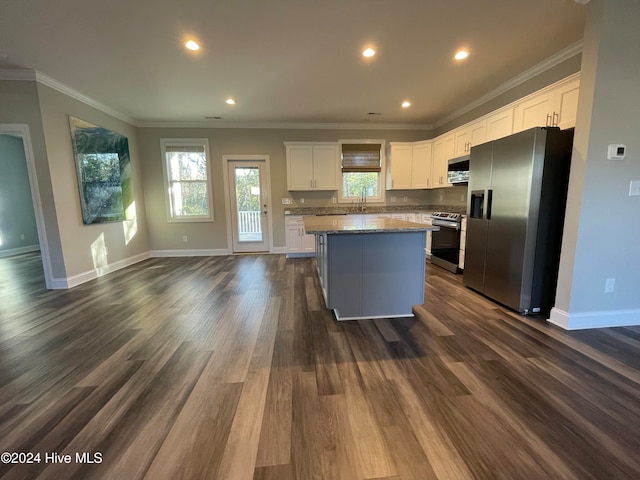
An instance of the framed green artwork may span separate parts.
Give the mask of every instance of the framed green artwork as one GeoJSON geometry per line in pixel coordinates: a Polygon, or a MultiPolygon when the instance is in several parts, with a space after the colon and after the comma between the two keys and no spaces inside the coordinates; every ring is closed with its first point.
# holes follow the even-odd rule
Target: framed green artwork
{"type": "Polygon", "coordinates": [[[70,116],[71,135],[78,180],[83,223],[88,225],[97,223],[116,222],[127,220],[127,209],[134,201],[132,187],[130,157],[127,137],[103,128],[70,116]]]}

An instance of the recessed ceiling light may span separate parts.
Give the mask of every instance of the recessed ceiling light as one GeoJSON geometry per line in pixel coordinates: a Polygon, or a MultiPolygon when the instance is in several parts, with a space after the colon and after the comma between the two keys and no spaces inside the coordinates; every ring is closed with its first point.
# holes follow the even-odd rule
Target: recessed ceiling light
{"type": "Polygon", "coordinates": [[[234,105],[236,104],[236,100],[233,99],[233,98],[229,98],[225,100],[225,103],[229,105],[234,105]]]}
{"type": "Polygon", "coordinates": [[[409,101],[405,101],[400,105],[404,108],[407,108],[411,106],[411,103],[409,101]]]}
{"type": "Polygon", "coordinates": [[[362,53],[363,56],[366,57],[371,57],[375,55],[376,53],[374,49],[370,48],[366,48],[362,53]]]}
{"type": "Polygon", "coordinates": [[[199,44],[193,40],[190,40],[185,43],[185,47],[190,50],[194,51],[198,51],[200,48],[199,44]]]}
{"type": "Polygon", "coordinates": [[[462,60],[467,58],[469,54],[468,51],[464,50],[461,50],[455,53],[454,57],[457,60],[462,60]]]}

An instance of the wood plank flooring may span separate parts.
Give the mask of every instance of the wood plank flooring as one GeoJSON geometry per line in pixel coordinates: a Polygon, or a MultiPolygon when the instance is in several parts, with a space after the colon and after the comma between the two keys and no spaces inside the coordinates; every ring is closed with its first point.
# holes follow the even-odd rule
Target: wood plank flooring
{"type": "Polygon", "coordinates": [[[40,453],[39,464],[0,463],[1,479],[341,479],[640,479],[640,327],[565,332],[538,319],[517,316],[462,287],[462,278],[428,264],[424,305],[415,307],[416,318],[337,322],[323,306],[313,259],[289,259],[276,255],[151,259],[67,291],[45,291],[38,254],[0,259],[0,452],[40,453]],[[46,462],[46,454],[71,455],[71,463],[46,462]],[[75,456],[84,452],[92,459],[99,452],[100,463],[77,462],[75,456]]]}

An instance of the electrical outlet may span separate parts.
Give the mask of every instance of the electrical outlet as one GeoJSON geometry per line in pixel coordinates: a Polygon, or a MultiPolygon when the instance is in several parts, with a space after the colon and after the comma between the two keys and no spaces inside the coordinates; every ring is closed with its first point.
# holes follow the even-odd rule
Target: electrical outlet
{"type": "Polygon", "coordinates": [[[640,180],[635,180],[637,181],[631,181],[630,184],[629,192],[629,196],[640,196],[640,180]]]}
{"type": "Polygon", "coordinates": [[[183,235],[182,240],[183,242],[187,242],[188,241],[188,237],[187,235],[183,235]]]}
{"type": "Polygon", "coordinates": [[[337,199],[334,195],[334,197],[332,197],[332,203],[335,203],[333,204],[337,203],[337,199]]]}
{"type": "Polygon", "coordinates": [[[408,201],[408,197],[406,196],[403,197],[403,202],[407,203],[406,202],[408,201]]]}
{"type": "Polygon", "coordinates": [[[20,240],[25,240],[25,236],[24,234],[20,234],[20,240]]]}
{"type": "Polygon", "coordinates": [[[611,278],[607,279],[606,278],[605,287],[605,293],[613,293],[615,288],[615,279],[611,278]]]}
{"type": "Polygon", "coordinates": [[[465,201],[465,196],[466,195],[462,194],[460,196],[460,201],[463,202],[465,201]]]}
{"type": "Polygon", "coordinates": [[[300,201],[301,204],[304,204],[304,198],[301,198],[300,201]]]}
{"type": "Polygon", "coordinates": [[[393,196],[391,196],[390,201],[391,199],[391,203],[395,203],[397,201],[397,197],[393,196]]]}

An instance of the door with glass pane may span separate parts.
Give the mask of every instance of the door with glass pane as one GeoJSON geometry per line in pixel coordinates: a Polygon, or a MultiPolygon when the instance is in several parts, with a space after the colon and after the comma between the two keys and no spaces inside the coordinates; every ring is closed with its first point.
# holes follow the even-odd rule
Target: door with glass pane
{"type": "Polygon", "coordinates": [[[230,191],[233,248],[233,252],[260,252],[269,250],[268,239],[268,193],[265,188],[265,161],[250,161],[234,160],[228,162],[230,191]]]}

